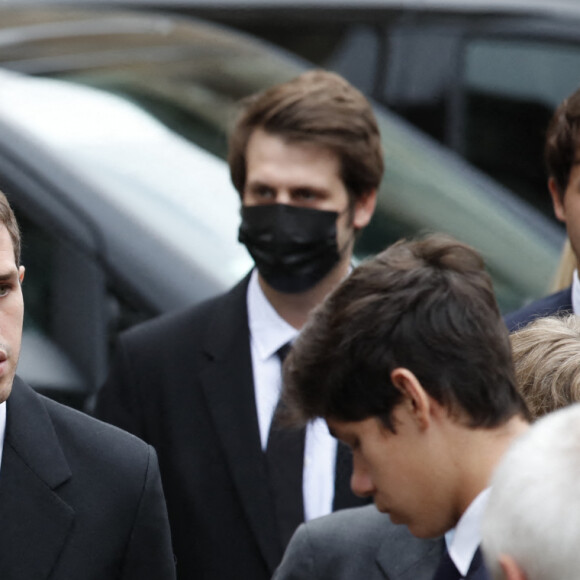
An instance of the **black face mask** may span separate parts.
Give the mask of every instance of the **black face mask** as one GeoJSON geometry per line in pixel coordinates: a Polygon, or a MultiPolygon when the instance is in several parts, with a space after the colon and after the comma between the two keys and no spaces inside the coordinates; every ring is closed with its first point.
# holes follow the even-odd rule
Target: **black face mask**
{"type": "Polygon", "coordinates": [[[242,207],[242,221],[239,232],[239,241],[245,245],[254,260],[260,274],[269,285],[276,290],[285,293],[300,293],[313,287],[328,274],[340,259],[337,243],[336,221],[339,215],[337,212],[298,207],[276,203],[266,205],[242,207]]]}

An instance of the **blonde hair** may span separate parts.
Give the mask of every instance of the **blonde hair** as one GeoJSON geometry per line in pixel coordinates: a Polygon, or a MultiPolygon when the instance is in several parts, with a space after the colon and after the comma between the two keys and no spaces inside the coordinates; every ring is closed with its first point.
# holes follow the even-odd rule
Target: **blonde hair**
{"type": "Polygon", "coordinates": [[[520,330],[512,333],[510,337],[516,375],[516,383],[534,419],[560,408],[580,401],[580,318],[575,315],[559,316],[539,318],[520,330]]]}

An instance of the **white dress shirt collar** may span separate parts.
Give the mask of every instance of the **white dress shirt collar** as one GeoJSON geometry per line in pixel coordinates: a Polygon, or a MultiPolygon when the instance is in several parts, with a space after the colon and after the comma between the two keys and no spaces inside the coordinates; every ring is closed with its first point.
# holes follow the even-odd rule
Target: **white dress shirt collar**
{"type": "Polygon", "coordinates": [[[481,526],[484,512],[489,496],[491,488],[486,488],[473,500],[459,520],[456,527],[446,533],[445,538],[448,552],[455,565],[461,574],[465,576],[469,570],[474,555],[481,542],[481,526]]]}
{"type": "Polygon", "coordinates": [[[580,315],[580,281],[578,275],[578,271],[579,270],[575,269],[573,274],[572,287],[572,307],[574,314],[580,315]]]}
{"type": "Polygon", "coordinates": [[[247,301],[250,334],[257,352],[262,360],[266,360],[275,353],[285,344],[294,340],[299,332],[279,315],[263,293],[258,280],[258,272],[256,268],[252,272],[248,288],[247,301]]]}

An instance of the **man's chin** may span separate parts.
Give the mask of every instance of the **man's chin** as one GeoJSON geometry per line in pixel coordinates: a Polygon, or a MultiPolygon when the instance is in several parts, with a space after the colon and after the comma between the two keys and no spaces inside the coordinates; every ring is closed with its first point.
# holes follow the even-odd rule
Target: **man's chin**
{"type": "Polygon", "coordinates": [[[427,539],[437,537],[442,534],[434,533],[430,529],[420,522],[410,522],[408,517],[403,514],[390,510],[389,507],[379,502],[375,501],[375,506],[379,512],[389,515],[391,522],[396,525],[405,525],[416,538],[427,539]]]}
{"type": "Polygon", "coordinates": [[[12,381],[6,382],[5,384],[4,381],[0,382],[0,404],[5,402],[8,398],[11,392],[12,388],[12,381]]]}
{"type": "Polygon", "coordinates": [[[440,530],[432,528],[424,524],[414,522],[416,523],[407,523],[406,525],[411,534],[417,538],[422,539],[431,539],[440,537],[445,533],[440,530]]]}
{"type": "Polygon", "coordinates": [[[375,501],[375,506],[379,512],[388,515],[393,523],[399,525],[406,525],[406,520],[396,513],[391,511],[389,507],[375,501]]]}
{"type": "Polygon", "coordinates": [[[390,513],[387,507],[382,504],[375,498],[374,497],[374,502],[376,509],[380,512],[384,514],[388,514],[390,513]]]}

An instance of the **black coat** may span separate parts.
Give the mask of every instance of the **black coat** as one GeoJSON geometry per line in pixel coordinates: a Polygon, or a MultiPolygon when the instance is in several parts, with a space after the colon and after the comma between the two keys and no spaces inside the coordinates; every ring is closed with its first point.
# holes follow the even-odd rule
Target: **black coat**
{"type": "Polygon", "coordinates": [[[135,437],[41,396],[16,377],[7,405],[7,421],[0,473],[0,579],[5,580],[165,580],[176,578],[166,509],[155,451],[135,437]]]}
{"type": "MultiPolygon", "coordinates": [[[[98,398],[96,412],[98,416],[141,437],[157,449],[168,508],[177,563],[178,578],[185,580],[200,578],[214,580],[241,578],[268,580],[282,557],[282,553],[268,481],[264,454],[261,447],[254,391],[246,298],[249,276],[226,294],[185,311],[158,318],[131,329],[121,336],[109,376],[98,398]]],[[[336,507],[359,505],[362,501],[352,495],[349,488],[349,468],[337,478],[336,507]]],[[[345,460],[342,447],[337,463],[345,460]]]]}
{"type": "Polygon", "coordinates": [[[510,332],[522,328],[537,318],[550,316],[558,314],[568,314],[572,313],[572,290],[570,286],[568,288],[539,299],[529,304],[514,312],[507,314],[504,319],[510,332]]]}

